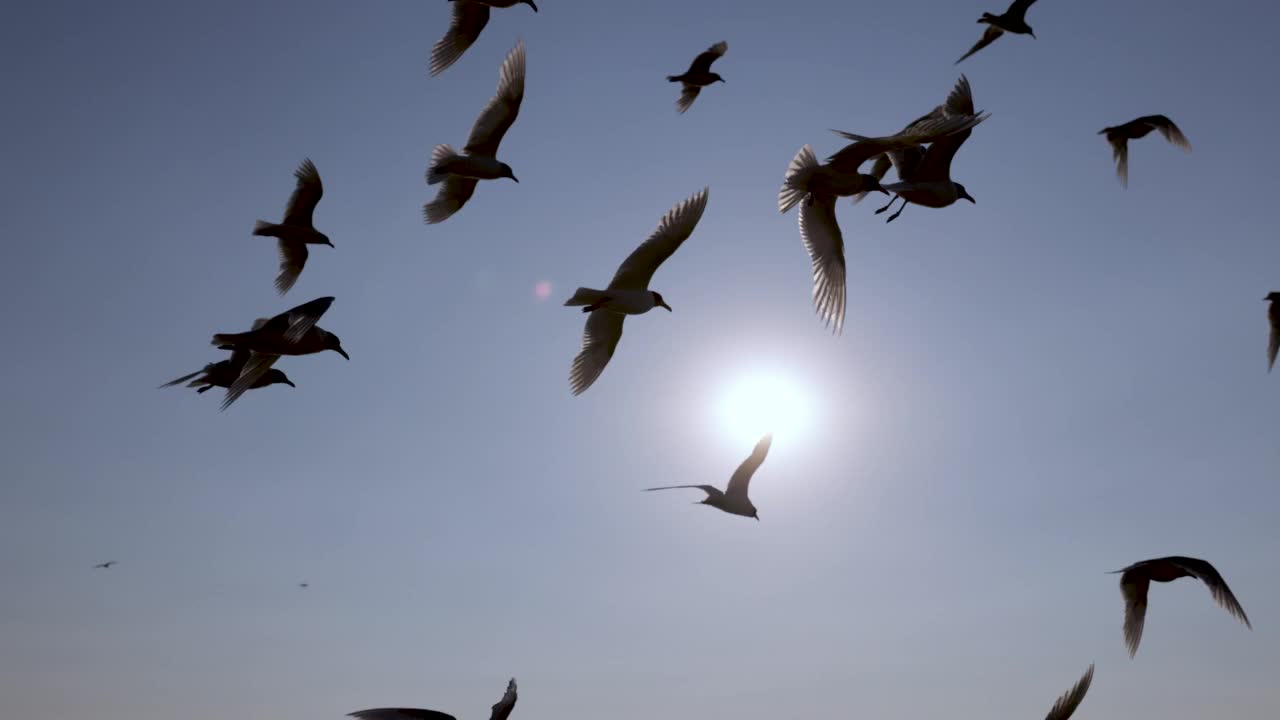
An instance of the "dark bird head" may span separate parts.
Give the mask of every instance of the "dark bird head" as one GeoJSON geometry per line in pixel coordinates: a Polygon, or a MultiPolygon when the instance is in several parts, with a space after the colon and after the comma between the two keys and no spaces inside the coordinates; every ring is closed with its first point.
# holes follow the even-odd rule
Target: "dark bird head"
{"type": "Polygon", "coordinates": [[[873,175],[865,174],[859,174],[866,192],[877,191],[889,196],[890,193],[882,187],[880,179],[873,175]]]}
{"type": "Polygon", "coordinates": [[[655,308],[656,307],[662,307],[671,312],[672,308],[666,303],[661,294],[655,291],[650,291],[653,298],[655,308]]]}
{"type": "Polygon", "coordinates": [[[285,384],[291,387],[297,387],[287,376],[284,372],[274,368],[267,371],[265,386],[266,385],[279,384],[285,384]]]}
{"type": "Polygon", "coordinates": [[[1035,34],[1033,30],[1028,25],[1027,28],[1027,32],[1033,39],[1037,39],[1035,34]]]}
{"type": "Polygon", "coordinates": [[[521,0],[521,2],[530,6],[534,12],[538,12],[538,9],[534,1],[535,0],[521,0]]]}
{"type": "Polygon", "coordinates": [[[976,200],[972,196],[967,193],[967,191],[963,185],[959,183],[954,183],[958,194],[958,199],[964,199],[976,205],[976,200]]]}
{"type": "Polygon", "coordinates": [[[760,519],[758,514],[758,510],[753,507],[752,510],[752,517],[756,519],[759,522],[760,519]]]}
{"type": "Polygon", "coordinates": [[[1262,299],[1265,301],[1277,302],[1280,301],[1280,292],[1272,291],[1268,295],[1262,299]]]}
{"type": "Polygon", "coordinates": [[[324,347],[329,350],[333,350],[341,355],[346,359],[349,360],[350,358],[346,351],[342,348],[340,339],[334,333],[327,333],[324,347]]]}
{"type": "Polygon", "coordinates": [[[710,73],[709,77],[711,78],[713,83],[715,82],[719,82],[723,83],[726,82],[723,77],[716,73],[710,73]]]}
{"type": "Polygon", "coordinates": [[[331,241],[328,236],[323,233],[317,233],[322,239],[324,244],[330,247],[335,247],[331,241]]]}
{"type": "Polygon", "coordinates": [[[500,177],[508,178],[518,183],[520,182],[515,176],[511,167],[504,163],[500,163],[500,169],[501,173],[500,177]]]}

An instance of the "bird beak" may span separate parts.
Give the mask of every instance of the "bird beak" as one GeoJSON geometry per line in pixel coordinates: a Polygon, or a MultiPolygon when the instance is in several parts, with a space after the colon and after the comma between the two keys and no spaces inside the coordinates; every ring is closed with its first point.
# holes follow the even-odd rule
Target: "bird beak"
{"type": "Polygon", "coordinates": [[[882,187],[877,188],[877,190],[883,194],[887,196],[891,194],[890,193],[882,187]]]}
{"type": "Polygon", "coordinates": [[[975,204],[976,206],[976,201],[973,197],[966,195],[964,199],[968,200],[971,204],[975,204]]]}
{"type": "Polygon", "coordinates": [[[1029,31],[1029,34],[1034,38],[1032,39],[1037,39],[1033,31],[1029,31]]]}
{"type": "Polygon", "coordinates": [[[660,306],[668,310],[668,312],[672,312],[672,309],[665,301],[660,303],[660,306]]]}
{"type": "Polygon", "coordinates": [[[723,78],[719,78],[719,81],[727,84],[727,81],[723,78]]]}
{"type": "Polygon", "coordinates": [[[519,183],[520,181],[513,175],[512,174],[511,178],[514,182],[519,183]]]}
{"type": "Polygon", "coordinates": [[[534,0],[529,0],[528,3],[533,10],[534,12],[538,12],[538,8],[534,2],[532,1],[534,0]]]}
{"type": "Polygon", "coordinates": [[[333,349],[349,361],[350,358],[347,352],[343,348],[339,347],[333,349]]]}
{"type": "Polygon", "coordinates": [[[296,388],[296,386],[293,382],[289,380],[285,380],[284,383],[290,386],[296,388]]]}

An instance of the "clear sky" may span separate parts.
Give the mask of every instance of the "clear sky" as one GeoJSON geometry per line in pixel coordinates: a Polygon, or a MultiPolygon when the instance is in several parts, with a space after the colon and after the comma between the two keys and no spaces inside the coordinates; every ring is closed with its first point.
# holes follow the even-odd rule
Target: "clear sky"
{"type": "Polygon", "coordinates": [[[1265,293],[1280,288],[1275,212],[1276,10],[1273,4],[1041,0],[1027,17],[1040,39],[1007,36],[956,68],[996,0],[835,1],[552,0],[496,13],[482,37],[451,70],[428,79],[429,49],[449,23],[444,0],[216,2],[43,0],[10,8],[0,32],[5,98],[0,114],[0,322],[8,345],[0,360],[0,717],[28,720],[300,720],[404,703],[482,720],[511,675],[521,684],[514,720],[831,717],[1039,718],[1093,661],[1099,667],[1078,718],[1272,720],[1280,709],[1277,377],[1265,373],[1265,293]],[[789,159],[807,142],[823,157],[841,145],[829,129],[888,134],[941,102],[963,69],[990,120],[975,130],[953,167],[977,202],[937,211],[913,206],[889,226],[867,204],[838,207],[848,247],[849,309],[845,335],[834,339],[812,315],[808,257],[775,196],[789,159]],[[602,285],[669,207],[708,184],[711,200],[696,233],[653,280],[674,310],[631,319],[613,363],[581,398],[566,383],[584,316],[560,305],[576,285],[602,285]],[[218,358],[208,338],[324,294],[338,298],[320,324],[340,335],[352,361],[329,353],[281,362],[298,387],[255,390],[219,414],[218,395],[155,386],[218,358]],[[461,213],[437,227],[421,223],[425,164],[435,143],[460,145],[495,87],[500,60],[521,36],[528,45],[527,98],[499,153],[521,180],[484,183],[461,213]],[[751,489],[761,523],[692,505],[698,492],[639,493],[647,485],[725,481],[756,439],[722,412],[736,386],[762,374],[783,378],[808,399],[804,416],[782,428],[751,489]],[[1122,601],[1111,569],[1167,553],[1205,557],[1220,568],[1256,625],[1249,633],[1191,580],[1155,587],[1142,648],[1131,662],[1121,641],[1122,601]],[[327,188],[315,219],[337,248],[317,248],[293,292],[277,297],[273,240],[249,236],[255,219],[278,220],[302,158],[313,158],[327,188]],[[1196,148],[1187,155],[1153,135],[1132,145],[1130,190],[1119,186],[1101,128],[1153,112],[1172,116],[1196,148]],[[722,38],[730,49],[715,68],[726,77],[681,117],[674,112],[677,87],[662,80],[722,38]]]}

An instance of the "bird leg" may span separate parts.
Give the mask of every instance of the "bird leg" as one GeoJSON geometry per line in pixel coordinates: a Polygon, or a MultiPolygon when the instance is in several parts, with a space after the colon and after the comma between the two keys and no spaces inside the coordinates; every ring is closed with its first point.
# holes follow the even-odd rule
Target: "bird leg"
{"type": "Polygon", "coordinates": [[[901,196],[896,195],[891,198],[888,204],[876,210],[874,214],[880,214],[888,210],[901,196]]]}
{"type": "Polygon", "coordinates": [[[908,203],[904,200],[902,204],[896,212],[892,215],[886,219],[886,223],[892,222],[895,219],[900,215],[901,215],[908,203]]]}

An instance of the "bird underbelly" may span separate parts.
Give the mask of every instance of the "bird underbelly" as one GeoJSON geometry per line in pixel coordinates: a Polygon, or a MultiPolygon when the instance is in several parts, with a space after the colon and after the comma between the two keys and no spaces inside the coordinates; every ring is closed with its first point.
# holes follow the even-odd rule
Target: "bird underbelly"
{"type": "Polygon", "coordinates": [[[502,167],[498,161],[484,158],[479,158],[468,156],[463,156],[445,165],[442,170],[449,174],[479,180],[493,180],[503,177],[502,167]]]}
{"type": "Polygon", "coordinates": [[[646,313],[655,306],[654,300],[651,293],[647,290],[638,292],[621,292],[614,291],[609,293],[610,298],[602,307],[607,310],[622,314],[633,315],[646,313]]]}
{"type": "Polygon", "coordinates": [[[949,192],[938,189],[926,189],[901,191],[897,193],[907,202],[929,208],[942,208],[954,204],[958,198],[957,194],[952,187],[949,192]]]}

